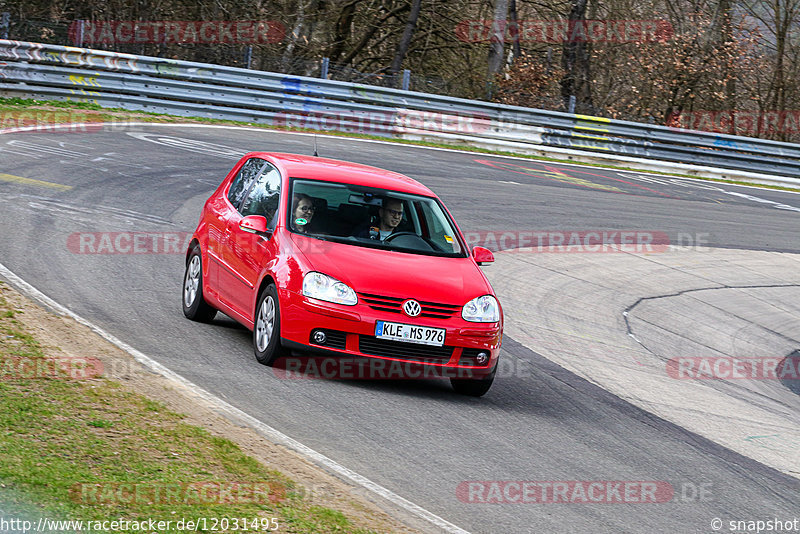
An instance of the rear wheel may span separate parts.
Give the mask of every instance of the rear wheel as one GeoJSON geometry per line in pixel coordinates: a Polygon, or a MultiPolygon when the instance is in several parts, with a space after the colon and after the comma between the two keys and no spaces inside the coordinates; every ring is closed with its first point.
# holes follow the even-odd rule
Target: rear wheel
{"type": "Polygon", "coordinates": [[[191,253],[187,264],[184,278],[182,298],[182,304],[184,315],[189,319],[200,322],[209,322],[215,317],[217,310],[210,306],[205,300],[203,294],[202,259],[199,246],[195,246],[191,253]]]}
{"type": "Polygon", "coordinates": [[[259,363],[270,366],[283,354],[280,338],[280,313],[277,292],[274,284],[269,284],[260,294],[257,305],[253,333],[253,340],[255,357],[259,363]]]}
{"type": "Polygon", "coordinates": [[[469,396],[480,397],[487,393],[493,383],[497,369],[496,364],[495,367],[490,374],[485,377],[476,379],[463,379],[451,378],[450,381],[453,388],[457,393],[469,396]]]}

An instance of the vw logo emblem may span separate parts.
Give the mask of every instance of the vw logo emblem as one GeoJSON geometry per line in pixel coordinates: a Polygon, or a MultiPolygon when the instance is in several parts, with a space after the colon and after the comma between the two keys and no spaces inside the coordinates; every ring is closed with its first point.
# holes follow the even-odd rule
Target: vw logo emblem
{"type": "Polygon", "coordinates": [[[411,299],[405,301],[402,306],[402,308],[406,315],[413,317],[419,316],[422,310],[420,304],[415,300],[411,299]]]}

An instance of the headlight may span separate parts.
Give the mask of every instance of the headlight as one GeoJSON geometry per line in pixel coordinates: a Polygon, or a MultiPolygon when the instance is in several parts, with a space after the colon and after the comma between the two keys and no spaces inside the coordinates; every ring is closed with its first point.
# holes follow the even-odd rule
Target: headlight
{"type": "Polygon", "coordinates": [[[473,299],[463,306],[462,311],[462,317],[465,321],[486,323],[497,322],[500,320],[500,314],[499,305],[495,297],[489,295],[485,295],[473,299]]]}
{"type": "Polygon", "coordinates": [[[346,305],[353,305],[357,304],[357,297],[353,289],[344,283],[324,274],[317,272],[309,272],[304,276],[303,283],[303,295],[309,297],[325,301],[346,305]]]}

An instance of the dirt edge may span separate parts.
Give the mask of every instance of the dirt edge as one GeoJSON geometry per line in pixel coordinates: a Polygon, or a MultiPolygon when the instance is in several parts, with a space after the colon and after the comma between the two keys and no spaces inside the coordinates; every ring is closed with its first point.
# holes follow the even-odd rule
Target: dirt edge
{"type": "Polygon", "coordinates": [[[45,352],[57,356],[99,359],[103,363],[104,378],[121,383],[124,388],[165,404],[170,410],[187,415],[185,422],[204,428],[210,433],[233,441],[248,455],[270,468],[280,471],[303,487],[311,503],[340,511],[357,527],[383,532],[417,533],[434,531],[433,527],[366,489],[346,482],[287,447],[274,443],[254,429],[228,416],[184,386],[151,371],[135,360],[131,355],[71,318],[60,315],[44,307],[5,281],[0,287],[0,293],[18,313],[14,316],[41,344],[45,352]]]}

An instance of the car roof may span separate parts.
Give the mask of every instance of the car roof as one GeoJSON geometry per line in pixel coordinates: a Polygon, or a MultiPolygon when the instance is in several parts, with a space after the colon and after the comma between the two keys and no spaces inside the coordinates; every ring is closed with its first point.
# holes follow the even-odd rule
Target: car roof
{"type": "Polygon", "coordinates": [[[426,196],[436,196],[431,190],[419,182],[409,177],[399,173],[361,164],[319,157],[284,153],[266,152],[251,152],[246,157],[259,157],[272,162],[286,175],[292,178],[302,178],[360,185],[426,196]]]}

